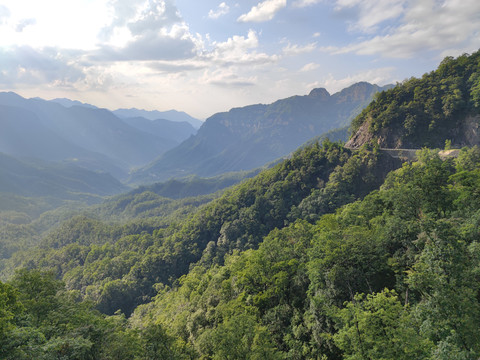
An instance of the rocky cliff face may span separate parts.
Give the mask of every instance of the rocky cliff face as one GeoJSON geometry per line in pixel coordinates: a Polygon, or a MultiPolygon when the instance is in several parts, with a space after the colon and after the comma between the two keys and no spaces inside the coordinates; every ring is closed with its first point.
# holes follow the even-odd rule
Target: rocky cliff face
{"type": "Polygon", "coordinates": [[[480,126],[480,115],[473,116],[467,116],[462,123],[460,130],[460,134],[462,134],[462,141],[464,144],[469,146],[480,145],[480,136],[479,138],[480,132],[479,130],[480,126]]]}
{"type": "MultiPolygon", "coordinates": [[[[365,121],[360,127],[357,132],[353,134],[345,146],[351,149],[357,149],[367,143],[373,143],[378,144],[380,148],[397,149],[408,149],[412,148],[417,149],[426,145],[421,142],[415,141],[418,138],[408,138],[405,133],[405,129],[395,126],[381,129],[375,133],[371,131],[371,121],[365,121]]],[[[446,140],[450,140],[455,148],[460,148],[466,146],[471,146],[480,145],[480,115],[474,115],[470,114],[459,118],[454,123],[455,125],[445,129],[443,136],[437,138],[433,146],[441,148],[444,146],[446,140]]]]}
{"type": "Polygon", "coordinates": [[[348,148],[358,148],[367,143],[376,143],[382,148],[443,148],[447,139],[455,147],[480,145],[479,131],[480,123],[480,51],[471,55],[465,54],[455,59],[448,57],[442,61],[438,69],[419,78],[411,78],[389,90],[378,94],[363,112],[352,121],[351,129],[353,134],[347,144],[348,148]]]}

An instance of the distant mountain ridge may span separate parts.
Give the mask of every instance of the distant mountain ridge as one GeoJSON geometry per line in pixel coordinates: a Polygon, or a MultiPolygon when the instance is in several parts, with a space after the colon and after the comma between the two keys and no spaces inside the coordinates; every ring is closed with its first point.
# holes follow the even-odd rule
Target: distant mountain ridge
{"type": "MultiPolygon", "coordinates": [[[[94,109],[98,109],[99,108],[91,104],[83,103],[77,100],[73,100],[66,98],[56,98],[49,101],[52,102],[57,103],[63,106],[68,108],[74,106],[82,106],[94,109]]],[[[38,97],[34,99],[42,100],[44,99],[38,98],[38,97]]]]}
{"type": "MultiPolygon", "coordinates": [[[[122,108],[111,111],[113,113],[118,117],[122,119],[131,118],[136,118],[141,117],[152,121],[160,119],[175,122],[186,122],[191,124],[197,130],[204,122],[198,119],[197,119],[182,111],[173,110],[163,111],[152,110],[152,111],[134,108],[126,109],[122,108]]],[[[80,106],[98,109],[96,106],[76,100],[71,100],[67,98],[56,98],[48,101],[58,103],[65,107],[80,106]]],[[[43,100],[40,98],[36,98],[34,99],[43,100]]]]}
{"type": "Polygon", "coordinates": [[[280,100],[268,105],[260,104],[231,109],[230,111],[216,114],[207,119],[195,136],[191,137],[178,146],[161,155],[156,161],[132,174],[131,183],[151,183],[194,174],[205,177],[217,175],[224,172],[248,170],[261,166],[268,162],[288,154],[310,139],[336,128],[344,127],[369,103],[375,93],[393,87],[389,85],[384,87],[361,82],[332,95],[325,89],[314,89],[306,96],[295,96],[280,100]]]}
{"type": "Polygon", "coordinates": [[[141,109],[131,108],[129,109],[119,109],[112,111],[115,115],[121,118],[131,118],[142,117],[149,120],[154,120],[163,119],[176,122],[187,122],[191,124],[196,130],[204,123],[201,120],[194,118],[185,112],[173,110],[165,111],[149,111],[141,109]]]}
{"type": "Polygon", "coordinates": [[[166,120],[153,122],[143,119],[150,127],[143,127],[128,119],[122,120],[108,110],[66,99],[59,99],[48,101],[37,98],[26,99],[14,93],[0,93],[0,124],[2,128],[0,135],[0,150],[13,156],[35,157],[48,161],[56,161],[73,162],[88,169],[106,171],[119,178],[125,178],[129,170],[146,164],[167,150],[175,146],[195,132],[194,128],[186,123],[178,123],[166,120]]]}

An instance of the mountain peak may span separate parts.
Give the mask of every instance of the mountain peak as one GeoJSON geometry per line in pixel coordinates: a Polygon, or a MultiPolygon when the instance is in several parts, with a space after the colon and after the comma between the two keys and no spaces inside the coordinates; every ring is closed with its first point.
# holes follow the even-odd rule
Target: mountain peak
{"type": "Polygon", "coordinates": [[[331,96],[329,92],[324,88],[315,88],[310,92],[308,96],[312,98],[314,98],[322,100],[328,99],[331,96]]]}
{"type": "MultiPolygon", "coordinates": [[[[98,109],[96,106],[85,103],[83,103],[77,100],[73,100],[66,98],[56,98],[49,101],[56,103],[57,103],[67,108],[70,108],[74,106],[79,106],[88,108],[93,109],[98,109]]],[[[42,100],[39,98],[38,98],[38,99],[42,100]]]]}
{"type": "Polygon", "coordinates": [[[323,88],[318,88],[311,91],[308,96],[293,96],[278,100],[268,105],[258,104],[232,109],[228,112],[218,113],[210,117],[195,135],[186,140],[181,144],[165,153],[153,163],[133,173],[131,179],[132,183],[142,183],[162,181],[174,177],[183,177],[194,174],[199,176],[208,177],[231,171],[248,170],[262,166],[276,159],[286,156],[311,138],[325,133],[333,129],[343,127],[349,124],[351,118],[358,114],[368,102],[363,96],[357,101],[352,95],[340,101],[323,88]]]}

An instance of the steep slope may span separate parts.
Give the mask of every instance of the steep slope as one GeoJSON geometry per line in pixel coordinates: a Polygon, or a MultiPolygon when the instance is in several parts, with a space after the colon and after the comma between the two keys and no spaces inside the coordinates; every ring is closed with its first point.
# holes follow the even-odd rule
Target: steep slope
{"type": "Polygon", "coordinates": [[[43,159],[50,159],[56,161],[77,156],[86,157],[95,155],[86,150],[73,144],[42,124],[39,119],[34,113],[20,108],[8,106],[0,105],[0,126],[2,130],[0,133],[0,151],[5,153],[14,154],[21,157],[32,156],[36,156],[43,159]]]}
{"type": "Polygon", "coordinates": [[[375,99],[352,123],[352,137],[347,144],[348,147],[357,148],[368,142],[376,143],[382,148],[400,148],[443,147],[448,139],[454,147],[470,146],[480,144],[479,130],[480,118],[480,51],[470,55],[463,55],[455,59],[450,57],[445,58],[436,70],[418,79],[414,78],[407,80],[388,91],[379,94],[375,99]]]}
{"type": "MultiPolygon", "coordinates": [[[[145,111],[133,109],[121,110],[112,111],[115,115],[131,126],[142,131],[156,136],[160,138],[173,140],[180,143],[191,135],[195,133],[197,128],[202,124],[200,123],[195,128],[188,120],[196,120],[185,113],[172,110],[167,112],[149,111],[145,111]],[[167,120],[154,117],[162,114],[172,116],[173,120],[167,120]],[[145,115],[143,117],[138,114],[140,114],[145,115]]],[[[70,108],[74,106],[80,106],[92,109],[98,109],[97,107],[89,104],[64,98],[56,98],[49,101],[60,104],[66,108],[70,108]]]]}
{"type": "Polygon", "coordinates": [[[367,83],[358,83],[331,96],[325,89],[315,89],[307,96],[296,96],[278,101],[269,105],[254,105],[233,109],[228,112],[215,114],[206,121],[197,134],[163,155],[157,160],[145,168],[133,173],[132,182],[148,183],[194,174],[201,176],[211,176],[225,172],[251,169],[288,154],[308,140],[335,128],[348,125],[350,120],[365,106],[375,93],[383,89],[367,83]]]}
{"type": "Polygon", "coordinates": [[[160,324],[173,339],[183,341],[192,347],[172,348],[185,355],[190,348],[198,359],[234,354],[232,358],[248,358],[252,353],[259,358],[282,359],[453,359],[460,357],[474,360],[480,355],[480,340],[478,333],[480,306],[478,295],[480,280],[476,275],[479,264],[478,224],[479,148],[462,151],[462,158],[442,161],[434,151],[422,150],[420,162],[405,165],[400,169],[389,174],[383,186],[363,199],[338,208],[336,212],[323,216],[314,225],[301,220],[269,233],[257,249],[231,255],[223,266],[196,265],[173,289],[161,289],[153,302],[137,308],[132,320],[132,324],[160,324]]]}
{"type": "Polygon", "coordinates": [[[126,167],[140,166],[156,156],[156,154],[162,153],[176,144],[176,141],[170,139],[162,138],[146,133],[128,125],[116,117],[110,111],[103,109],[91,109],[79,106],[75,106],[65,110],[61,109],[62,114],[51,116],[51,113],[47,114],[49,123],[65,138],[83,147],[106,155],[116,160],[124,163],[126,167]]]}
{"type": "MultiPolygon", "coordinates": [[[[119,308],[129,314],[137,304],[144,302],[145,296],[153,296],[153,284],[159,282],[167,284],[188,272],[191,265],[199,261],[205,264],[222,264],[226,254],[257,247],[263,237],[275,228],[282,228],[290,221],[294,221],[300,213],[313,220],[323,214],[333,211],[339,206],[362,197],[380,185],[385,175],[401,164],[387,155],[364,152],[353,154],[337,143],[325,142],[321,147],[318,143],[303,148],[289,159],[226,191],[222,196],[201,208],[188,218],[164,228],[155,229],[151,234],[142,233],[142,226],[136,235],[121,239],[123,228],[117,228],[113,234],[111,225],[99,223],[98,220],[74,219],[54,235],[43,240],[40,251],[33,250],[27,254],[17,254],[5,268],[12,269],[26,261],[36,264],[45,264],[60,271],[58,275],[68,279],[68,287],[80,290],[88,290],[103,311],[113,313],[119,308]],[[76,252],[70,255],[83,257],[100,245],[113,246],[119,262],[117,270],[99,273],[93,278],[88,275],[99,263],[93,258],[85,266],[91,270],[81,268],[84,260],[62,258],[61,263],[56,262],[56,252],[64,252],[68,248],[78,246],[80,236],[84,248],[80,253],[76,252]],[[130,259],[131,251],[137,253],[130,259]],[[98,225],[89,226],[92,221],[98,225]],[[139,246],[143,249],[137,254],[139,246]]],[[[148,191],[133,197],[150,199],[155,202],[158,196],[148,191]]],[[[142,207],[148,206],[148,202],[142,202],[142,207]]]]}

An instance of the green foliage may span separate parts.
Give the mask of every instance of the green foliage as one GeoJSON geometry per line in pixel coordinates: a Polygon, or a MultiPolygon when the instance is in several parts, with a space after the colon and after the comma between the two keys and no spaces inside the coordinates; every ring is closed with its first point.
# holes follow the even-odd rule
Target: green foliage
{"type": "MultiPolygon", "coordinates": [[[[455,220],[441,219],[434,224],[430,223],[425,224],[424,238],[418,239],[425,242],[424,248],[413,267],[408,273],[407,283],[416,291],[423,295],[415,310],[415,315],[422,323],[422,331],[438,344],[436,352],[444,357],[453,358],[452,353],[458,356],[462,354],[461,358],[472,359],[477,358],[480,353],[480,341],[478,337],[478,323],[480,319],[480,305],[477,298],[479,281],[472,272],[478,267],[477,263],[471,259],[472,255],[457,229],[457,224],[455,220]]],[[[472,243],[470,248],[476,250],[476,243],[472,243]]]]}
{"type": "Polygon", "coordinates": [[[206,356],[213,359],[253,359],[259,360],[262,359],[281,359],[282,357],[280,353],[271,342],[271,337],[266,327],[257,323],[254,316],[246,314],[238,314],[230,317],[220,324],[214,329],[210,331],[205,331],[199,339],[198,344],[200,352],[206,356]]]}
{"type": "MultiPolygon", "coordinates": [[[[315,142],[300,149],[287,160],[220,194],[175,200],[157,194],[166,189],[154,186],[112,198],[103,204],[77,212],[50,212],[38,217],[27,200],[16,209],[0,213],[0,249],[4,274],[20,268],[6,283],[0,283],[0,359],[324,359],[478,359],[480,355],[479,325],[480,253],[480,151],[477,147],[461,149],[457,158],[441,159],[436,151],[425,149],[418,151],[418,161],[401,165],[371,145],[354,152],[327,140],[321,145],[315,142]]],[[[426,134],[426,143],[436,143],[442,127],[461,114],[476,111],[477,64],[473,63],[479,54],[445,59],[435,73],[407,81],[389,92],[381,93],[360,117],[370,120],[370,130],[379,134],[389,126],[404,131],[403,140],[426,134]]],[[[440,145],[448,148],[458,140],[447,136],[440,145]]]]}
{"type": "Polygon", "coordinates": [[[16,313],[19,313],[23,310],[18,302],[17,298],[17,294],[14,287],[8,284],[0,283],[0,338],[3,338],[13,326],[13,320],[16,313]]]}
{"type": "Polygon", "coordinates": [[[418,162],[406,164],[386,175],[396,165],[373,148],[352,152],[335,143],[306,146],[284,162],[229,190],[213,201],[203,204],[204,199],[183,199],[180,204],[148,192],[120,197],[94,210],[108,218],[121,217],[140,206],[137,221],[119,225],[85,215],[72,217],[44,237],[37,249],[13,255],[10,260],[29,267],[50,270],[20,270],[7,284],[0,284],[0,329],[3,333],[2,357],[8,359],[36,358],[97,359],[195,359],[412,359],[479,359],[480,343],[478,339],[480,271],[480,193],[479,148],[462,149],[457,159],[442,160],[436,151],[425,149],[418,152],[418,162]],[[148,217],[150,212],[165,211],[167,218],[148,217]],[[178,210],[180,214],[177,220],[169,217],[178,210]],[[193,211],[195,201],[202,205],[193,211]]]}
{"type": "Polygon", "coordinates": [[[77,293],[65,291],[63,284],[54,278],[51,273],[21,270],[10,283],[0,283],[0,355],[1,359],[43,359],[108,360],[133,359],[142,360],[163,358],[179,359],[174,340],[166,335],[165,330],[158,325],[151,325],[142,329],[131,329],[123,315],[105,316],[96,311],[91,303],[80,301],[77,293]]]}
{"type": "Polygon", "coordinates": [[[259,173],[263,168],[259,168],[249,171],[243,171],[231,172],[207,178],[201,178],[194,175],[180,179],[171,179],[162,183],[157,183],[152,185],[140,186],[129,194],[136,194],[143,193],[147,191],[152,192],[163,197],[174,199],[179,199],[189,197],[196,197],[202,195],[210,194],[234,185],[245,179],[253,177],[259,173]]]}
{"type": "MultiPolygon", "coordinates": [[[[121,226],[107,224],[86,215],[74,217],[49,233],[36,250],[15,254],[10,263],[46,268],[54,269],[57,275],[64,279],[68,288],[79,290],[82,295],[95,301],[102,311],[112,315],[118,308],[128,315],[137,305],[146,301],[155,294],[152,286],[156,283],[171,284],[174,280],[187,273],[191,264],[200,261],[203,265],[223,264],[225,254],[255,248],[272,229],[283,227],[287,219],[296,220],[289,212],[312,193],[312,189],[333,188],[327,199],[333,204],[321,211],[327,212],[366,193],[362,184],[372,187],[378,186],[382,175],[379,171],[379,178],[368,177],[369,169],[382,166],[376,156],[363,154],[353,156],[339,144],[325,141],[322,147],[317,143],[299,150],[292,158],[227,191],[223,195],[182,220],[182,214],[168,226],[169,216],[154,224],[143,223],[121,226]]],[[[172,217],[184,208],[175,201],[159,197],[152,193],[146,192],[117,198],[97,208],[100,214],[119,214],[123,216],[140,205],[152,212],[165,211],[166,215],[173,209],[172,217]]],[[[205,199],[183,199],[180,204],[201,204],[205,199]]]]}
{"type": "Polygon", "coordinates": [[[345,304],[345,307],[338,311],[340,330],[334,336],[335,343],[344,351],[344,360],[382,359],[389,360],[428,359],[432,344],[429,340],[421,337],[419,327],[415,322],[409,309],[401,304],[394,290],[386,289],[382,292],[369,294],[365,298],[363,294],[356,295],[353,300],[345,304]]]}
{"type": "Polygon", "coordinates": [[[194,358],[227,358],[230,353],[239,359],[254,355],[253,338],[268,335],[262,346],[265,352],[277,358],[380,359],[476,359],[479,355],[478,341],[480,252],[477,241],[480,228],[478,201],[473,200],[467,208],[462,204],[479,188],[477,182],[468,180],[476,176],[478,162],[470,151],[456,160],[441,161],[435,152],[424,150],[419,154],[420,162],[406,165],[388,176],[384,185],[361,200],[339,208],[336,213],[322,216],[315,225],[299,220],[282,229],[272,231],[257,248],[228,256],[222,266],[197,265],[172,288],[162,288],[153,303],[138,307],[133,316],[133,323],[156,322],[168,327],[167,334],[194,349],[194,358]],[[469,162],[474,170],[462,170],[469,162]]]}
{"type": "Polygon", "coordinates": [[[474,115],[478,114],[480,94],[480,69],[479,64],[480,52],[478,51],[470,55],[465,54],[455,59],[448,57],[441,63],[436,71],[426,74],[421,78],[412,78],[404,81],[392,89],[379,93],[364,111],[352,121],[351,130],[352,135],[356,133],[364,123],[370,133],[380,141],[382,147],[388,147],[419,148],[424,146],[433,147],[442,147],[447,139],[455,146],[461,146],[470,144],[466,134],[459,131],[463,118],[470,114],[474,115]]]}
{"type": "Polygon", "coordinates": [[[451,150],[452,146],[451,140],[447,139],[446,141],[445,139],[445,143],[444,150],[451,150]]]}

